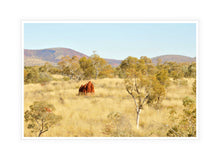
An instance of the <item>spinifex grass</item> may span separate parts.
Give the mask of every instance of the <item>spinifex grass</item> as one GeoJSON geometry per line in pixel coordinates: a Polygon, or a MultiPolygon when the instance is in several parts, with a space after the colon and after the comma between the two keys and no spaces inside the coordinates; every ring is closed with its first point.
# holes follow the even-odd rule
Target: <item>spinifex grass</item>
{"type": "MultiPolygon", "coordinates": [[[[139,129],[136,128],[136,117],[135,106],[133,101],[125,89],[123,79],[115,78],[111,78],[91,80],[95,87],[95,95],[87,96],[78,96],[78,89],[81,84],[86,84],[86,80],[78,82],[70,80],[68,81],[63,81],[61,77],[57,77],[58,81],[52,81],[44,85],[38,84],[30,84],[24,85],[24,111],[36,101],[45,101],[48,103],[53,104],[56,108],[56,114],[62,116],[62,120],[54,127],[42,135],[44,137],[100,137],[124,135],[126,136],[141,137],[141,136],[148,137],[162,137],[166,136],[168,130],[172,123],[169,118],[170,107],[174,107],[181,114],[183,107],[182,101],[185,96],[193,96],[192,89],[192,84],[195,79],[186,79],[188,84],[174,83],[172,80],[170,85],[167,89],[166,96],[162,103],[162,107],[158,109],[145,105],[143,111],[141,112],[140,125],[139,129]],[[108,115],[111,113],[120,113],[123,117],[123,121],[129,121],[129,125],[131,126],[126,134],[106,134],[105,129],[109,122],[108,115]]],[[[24,136],[27,137],[37,136],[28,130],[26,122],[24,124],[24,136]]]]}

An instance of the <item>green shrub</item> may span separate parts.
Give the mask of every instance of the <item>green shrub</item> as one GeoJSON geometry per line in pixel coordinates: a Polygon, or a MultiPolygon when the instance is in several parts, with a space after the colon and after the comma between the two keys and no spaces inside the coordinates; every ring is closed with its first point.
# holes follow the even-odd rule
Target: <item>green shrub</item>
{"type": "Polygon", "coordinates": [[[31,131],[31,132],[38,133],[38,137],[42,136],[41,135],[49,130],[49,128],[53,127],[60,121],[62,117],[58,115],[54,114],[55,108],[52,104],[49,104],[45,102],[34,102],[34,104],[28,107],[31,109],[26,111],[24,116],[25,120],[28,124],[27,128],[32,130],[31,131]]]}
{"type": "MultiPolygon", "coordinates": [[[[179,115],[178,114],[178,119],[179,119],[178,123],[174,125],[168,130],[167,135],[167,136],[178,137],[195,137],[196,135],[196,105],[195,100],[189,97],[185,97],[183,100],[184,109],[183,110],[183,114],[179,115]]],[[[177,120],[176,114],[173,114],[173,111],[172,114],[174,115],[170,115],[171,120],[177,120]]]]}
{"type": "Polygon", "coordinates": [[[183,100],[183,104],[185,107],[189,106],[193,106],[195,104],[195,100],[189,97],[185,97],[183,100]]]}
{"type": "Polygon", "coordinates": [[[43,69],[41,66],[40,68],[37,66],[33,66],[35,67],[26,67],[24,70],[24,82],[25,84],[30,83],[42,83],[51,81],[53,79],[49,73],[45,71],[46,72],[42,72],[43,70],[43,69]]]}
{"type": "Polygon", "coordinates": [[[41,72],[39,75],[38,83],[39,81],[40,83],[43,82],[48,82],[54,79],[50,76],[50,74],[46,72],[41,72]]]}

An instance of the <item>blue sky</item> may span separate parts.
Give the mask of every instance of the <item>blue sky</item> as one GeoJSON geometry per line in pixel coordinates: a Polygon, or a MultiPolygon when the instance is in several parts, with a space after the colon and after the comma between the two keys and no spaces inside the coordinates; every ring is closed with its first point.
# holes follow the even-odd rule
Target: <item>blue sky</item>
{"type": "Polygon", "coordinates": [[[192,57],[196,57],[196,23],[24,23],[24,49],[41,49],[59,47],[70,48],[90,56],[95,49],[97,54],[104,58],[123,59],[129,56],[139,57],[142,56],[153,57],[161,55],[172,54],[183,55],[192,57]]]}

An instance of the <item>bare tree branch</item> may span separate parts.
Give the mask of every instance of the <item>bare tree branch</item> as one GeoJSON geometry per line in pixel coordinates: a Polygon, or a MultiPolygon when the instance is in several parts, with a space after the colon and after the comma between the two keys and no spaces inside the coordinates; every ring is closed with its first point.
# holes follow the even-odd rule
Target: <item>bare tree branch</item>
{"type": "Polygon", "coordinates": [[[43,133],[49,130],[47,129],[41,132],[42,133],[43,133]]]}
{"type": "Polygon", "coordinates": [[[138,107],[138,106],[135,98],[133,94],[132,95],[132,91],[131,93],[127,87],[126,88],[127,92],[131,95],[135,103],[137,109],[138,107]]]}
{"type": "Polygon", "coordinates": [[[143,105],[145,101],[146,101],[149,96],[149,93],[144,99],[142,103],[142,105],[143,105]]]}

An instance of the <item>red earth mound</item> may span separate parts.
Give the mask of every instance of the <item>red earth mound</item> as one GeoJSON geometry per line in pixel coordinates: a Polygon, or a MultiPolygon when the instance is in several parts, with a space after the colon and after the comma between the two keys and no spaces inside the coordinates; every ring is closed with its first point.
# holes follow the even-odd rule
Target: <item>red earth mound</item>
{"type": "Polygon", "coordinates": [[[80,89],[79,87],[79,95],[86,95],[88,93],[93,93],[94,94],[95,93],[94,86],[90,80],[89,82],[84,85],[81,85],[80,89]]]}

